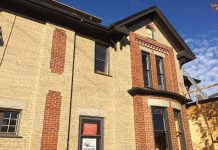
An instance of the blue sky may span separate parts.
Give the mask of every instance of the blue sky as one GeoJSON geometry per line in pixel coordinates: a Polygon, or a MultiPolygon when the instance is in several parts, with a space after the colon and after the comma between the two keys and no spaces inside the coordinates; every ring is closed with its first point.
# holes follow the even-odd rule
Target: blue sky
{"type": "MultiPolygon", "coordinates": [[[[213,11],[209,4],[213,1],[211,0],[60,0],[60,2],[64,3],[78,9],[89,13],[95,16],[99,17],[103,20],[102,24],[109,25],[114,22],[151,6],[158,6],[178,32],[183,38],[187,43],[196,55],[197,59],[185,65],[184,66],[187,71],[194,77],[202,80],[200,86],[202,86],[214,83],[218,83],[218,11],[213,11]]],[[[218,87],[207,90],[204,91],[209,95],[218,92],[218,87]]],[[[218,0],[213,0],[215,1],[218,3],[218,0]]]]}

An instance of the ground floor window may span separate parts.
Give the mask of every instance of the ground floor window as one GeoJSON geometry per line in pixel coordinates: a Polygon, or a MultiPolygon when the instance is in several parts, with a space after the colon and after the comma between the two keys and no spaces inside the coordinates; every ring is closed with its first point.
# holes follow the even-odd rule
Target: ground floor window
{"type": "Polygon", "coordinates": [[[153,126],[154,130],[155,146],[155,150],[172,150],[171,140],[170,135],[169,124],[167,112],[166,108],[158,107],[152,107],[153,126]]]}
{"type": "Polygon", "coordinates": [[[84,116],[80,116],[80,120],[79,137],[79,150],[103,150],[103,118],[99,117],[92,117],[84,116]]]}
{"type": "Polygon", "coordinates": [[[17,134],[18,129],[18,125],[20,113],[19,111],[12,111],[8,110],[0,109],[0,134],[15,135],[17,134]]]}
{"type": "Polygon", "coordinates": [[[174,117],[176,128],[177,134],[177,138],[179,146],[179,150],[186,150],[185,138],[184,135],[183,128],[182,124],[181,111],[174,109],[174,117]]]}

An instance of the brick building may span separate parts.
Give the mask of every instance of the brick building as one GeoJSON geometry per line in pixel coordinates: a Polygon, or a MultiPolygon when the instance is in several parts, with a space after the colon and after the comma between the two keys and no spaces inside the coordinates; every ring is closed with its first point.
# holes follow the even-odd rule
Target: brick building
{"type": "Polygon", "coordinates": [[[186,91],[182,74],[180,69],[182,65],[194,59],[194,55],[183,40],[158,8],[152,7],[114,23],[107,27],[103,26],[99,18],[57,2],[49,0],[0,0],[0,24],[1,30],[0,61],[0,150],[57,150],[77,150],[104,150],[150,150],[154,149],[163,150],[192,149],[192,145],[185,103],[191,101],[183,95],[186,91]]]}

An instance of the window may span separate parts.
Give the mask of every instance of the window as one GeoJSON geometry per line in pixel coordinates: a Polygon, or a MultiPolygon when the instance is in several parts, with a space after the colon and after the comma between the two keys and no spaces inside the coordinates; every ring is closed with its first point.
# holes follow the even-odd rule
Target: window
{"type": "Polygon", "coordinates": [[[109,65],[108,52],[108,48],[104,46],[96,44],[95,49],[95,72],[107,74],[109,74],[109,65]]]}
{"type": "Polygon", "coordinates": [[[164,71],[163,62],[163,58],[158,56],[156,56],[156,64],[157,70],[158,84],[158,89],[161,90],[165,90],[165,82],[164,71]]]}
{"type": "Polygon", "coordinates": [[[150,63],[149,54],[143,51],[142,52],[142,57],[143,71],[144,85],[146,87],[152,87],[151,82],[151,74],[150,63]]]}
{"type": "Polygon", "coordinates": [[[153,29],[149,26],[146,27],[147,36],[148,38],[153,39],[154,39],[154,33],[153,29]]]}
{"type": "Polygon", "coordinates": [[[89,117],[81,116],[80,118],[80,122],[79,139],[80,139],[79,150],[93,149],[94,150],[103,150],[103,118],[95,117],[89,117]]]}
{"type": "Polygon", "coordinates": [[[18,111],[14,111],[0,110],[0,134],[12,134],[16,135],[17,133],[18,127],[19,117],[19,113],[18,111]]]}
{"type": "Polygon", "coordinates": [[[158,150],[172,150],[171,142],[170,138],[169,123],[168,119],[167,114],[166,108],[153,107],[152,109],[153,123],[154,130],[155,142],[155,149],[158,150]]]}
{"type": "Polygon", "coordinates": [[[178,142],[179,146],[179,150],[186,150],[184,133],[183,131],[182,122],[181,115],[181,111],[177,110],[174,109],[174,118],[176,127],[177,137],[178,142]]]}

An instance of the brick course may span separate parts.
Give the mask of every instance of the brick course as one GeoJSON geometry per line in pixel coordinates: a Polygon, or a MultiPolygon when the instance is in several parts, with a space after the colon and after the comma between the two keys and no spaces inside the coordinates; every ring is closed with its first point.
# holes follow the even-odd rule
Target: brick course
{"type": "Polygon", "coordinates": [[[66,43],[67,36],[65,31],[57,28],[53,31],[53,34],[52,47],[51,51],[50,68],[52,73],[62,74],[64,71],[65,59],[66,43]]]}
{"type": "Polygon", "coordinates": [[[44,118],[42,135],[41,144],[41,150],[55,150],[57,149],[58,137],[59,126],[61,107],[61,98],[62,100],[61,93],[59,92],[53,91],[49,91],[46,97],[46,102],[45,107],[44,118]]]}

